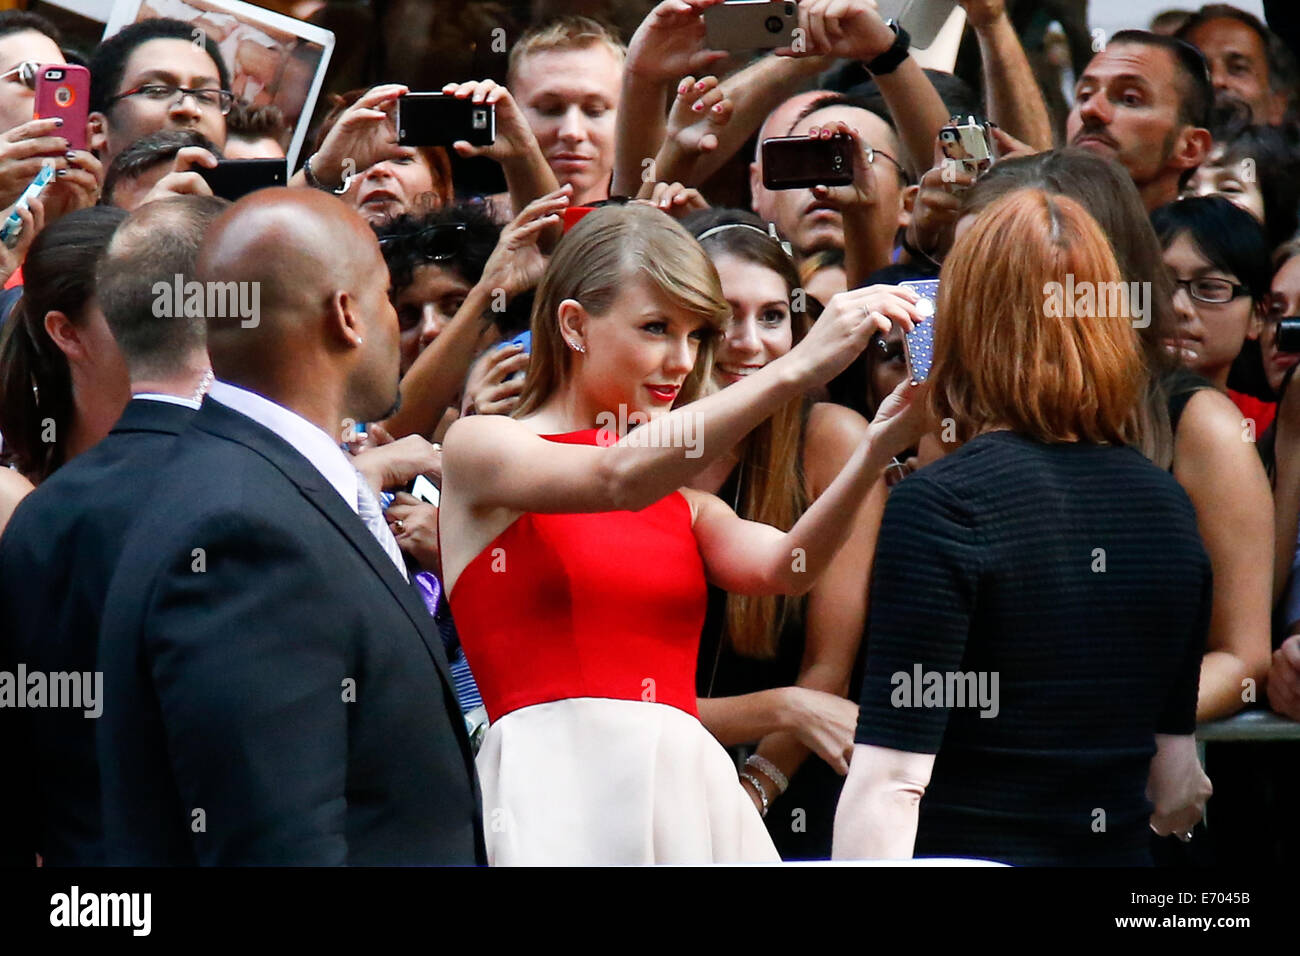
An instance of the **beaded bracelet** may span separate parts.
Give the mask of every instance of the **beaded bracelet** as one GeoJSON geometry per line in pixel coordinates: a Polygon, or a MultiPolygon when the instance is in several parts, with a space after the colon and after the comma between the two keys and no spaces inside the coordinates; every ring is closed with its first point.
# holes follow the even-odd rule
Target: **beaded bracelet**
{"type": "Polygon", "coordinates": [[[765,817],[769,806],[769,799],[765,788],[756,776],[746,771],[740,772],[740,778],[749,782],[755,789],[760,797],[762,805],[761,810],[761,816],[765,817]]]}
{"type": "Polygon", "coordinates": [[[746,768],[751,766],[766,776],[776,785],[778,797],[785,792],[789,785],[789,779],[773,763],[760,755],[756,753],[748,757],[746,761],[746,768]]]}

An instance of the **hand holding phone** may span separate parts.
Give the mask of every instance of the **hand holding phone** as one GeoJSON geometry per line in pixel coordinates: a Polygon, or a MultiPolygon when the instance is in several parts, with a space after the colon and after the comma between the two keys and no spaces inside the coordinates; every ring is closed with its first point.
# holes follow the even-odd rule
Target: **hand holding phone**
{"type": "Polygon", "coordinates": [[[87,68],[72,64],[53,64],[40,67],[36,79],[34,109],[34,119],[59,117],[64,121],[58,132],[69,142],[70,149],[83,150],[87,148],[87,127],[90,75],[87,68]]]}
{"type": "Polygon", "coordinates": [[[495,104],[474,102],[441,93],[419,92],[404,95],[398,98],[396,112],[397,141],[399,145],[412,147],[431,146],[449,146],[461,140],[475,146],[485,146],[493,144],[496,138],[495,104]]]}
{"type": "Polygon", "coordinates": [[[764,187],[770,190],[809,188],[817,185],[840,186],[852,184],[854,177],[853,142],[847,135],[837,134],[828,138],[805,136],[776,137],[763,140],[761,147],[761,158],[764,187]]]}
{"type": "Polygon", "coordinates": [[[797,4],[788,0],[730,0],[721,4],[705,9],[703,15],[706,31],[706,46],[711,49],[735,52],[785,48],[791,46],[798,19],[797,4]]]}
{"type": "Polygon", "coordinates": [[[904,333],[903,343],[911,384],[920,385],[928,379],[934,358],[933,351],[935,322],[934,318],[938,295],[939,281],[935,279],[899,282],[901,287],[910,289],[918,294],[917,310],[924,319],[911,330],[904,333]]]}
{"type": "Polygon", "coordinates": [[[38,197],[54,178],[56,170],[52,164],[46,164],[20,197],[11,213],[0,228],[0,241],[8,248],[15,248],[23,232],[23,221],[17,210],[28,210],[32,200],[38,197]]]}

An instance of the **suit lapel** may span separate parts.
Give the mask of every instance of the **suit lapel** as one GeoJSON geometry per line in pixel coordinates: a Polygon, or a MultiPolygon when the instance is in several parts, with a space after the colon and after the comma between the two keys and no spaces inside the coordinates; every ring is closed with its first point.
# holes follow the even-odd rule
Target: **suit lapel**
{"type": "Polygon", "coordinates": [[[264,426],[212,399],[206,399],[192,422],[198,429],[245,446],[267,460],[298,488],[301,494],[328,519],[364,558],[397,601],[413,624],[437,668],[444,684],[454,700],[454,687],[441,641],[436,635],[433,619],[410,584],[402,578],[389,557],[358,515],[352,511],[319,471],[293,447],[264,426]]]}

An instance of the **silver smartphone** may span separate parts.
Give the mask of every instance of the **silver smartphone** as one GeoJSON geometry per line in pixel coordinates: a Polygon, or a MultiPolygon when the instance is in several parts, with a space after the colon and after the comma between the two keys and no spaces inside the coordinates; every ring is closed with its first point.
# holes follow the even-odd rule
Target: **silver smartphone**
{"type": "Polygon", "coordinates": [[[706,30],[706,46],[712,50],[743,51],[783,48],[791,46],[795,29],[798,25],[797,4],[788,0],[731,0],[706,9],[703,14],[706,30]]]}
{"type": "Polygon", "coordinates": [[[957,0],[878,0],[877,6],[879,15],[884,20],[894,20],[907,31],[915,48],[924,50],[930,46],[958,4],[957,0]]]}

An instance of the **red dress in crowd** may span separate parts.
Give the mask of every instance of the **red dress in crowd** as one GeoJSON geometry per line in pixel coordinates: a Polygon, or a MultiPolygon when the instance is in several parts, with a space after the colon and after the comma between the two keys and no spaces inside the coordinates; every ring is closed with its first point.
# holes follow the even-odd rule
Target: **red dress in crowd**
{"type": "MultiPolygon", "coordinates": [[[[725,750],[699,722],[694,691],[697,650],[706,604],[706,582],[687,499],[675,492],[643,510],[582,514],[523,514],[477,555],[461,573],[449,598],[461,641],[492,722],[478,757],[489,862],[495,865],[694,863],[778,860],[777,853],[725,750]]],[[[597,444],[597,429],[545,437],[558,443],[597,444]]]]}

